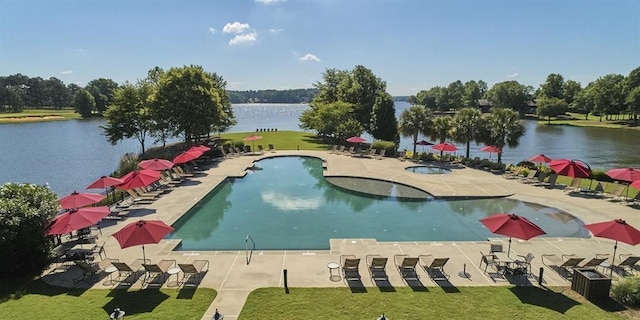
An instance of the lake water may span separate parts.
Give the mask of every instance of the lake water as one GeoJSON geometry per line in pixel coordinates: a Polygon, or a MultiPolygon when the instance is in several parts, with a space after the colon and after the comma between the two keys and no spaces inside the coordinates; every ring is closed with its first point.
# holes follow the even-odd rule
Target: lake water
{"type": "MultiPolygon", "coordinates": [[[[26,182],[40,184],[49,184],[50,188],[61,197],[75,190],[83,191],[86,186],[101,175],[108,175],[115,170],[122,155],[128,152],[140,152],[140,146],[136,139],[125,140],[114,146],[108,143],[100,128],[104,121],[100,119],[49,122],[0,125],[0,148],[1,152],[0,183],[11,182],[26,182]]],[[[503,162],[510,163],[517,162],[539,153],[543,153],[553,158],[566,158],[583,160],[593,168],[607,169],[617,167],[633,167],[640,168],[640,153],[637,148],[640,137],[640,130],[584,128],[563,126],[542,126],[533,121],[525,121],[526,135],[520,139],[520,147],[504,150],[503,162]]],[[[239,123],[229,131],[234,132],[254,131],[259,128],[276,128],[280,130],[299,130],[298,116],[309,107],[305,104],[243,104],[234,106],[234,111],[239,123]]],[[[486,158],[490,155],[479,150],[482,146],[472,144],[471,155],[486,158]]],[[[397,115],[410,106],[406,102],[396,102],[397,115]]],[[[400,148],[412,149],[412,141],[402,138],[400,148]]],[[[418,147],[418,151],[430,149],[418,147]]]]}

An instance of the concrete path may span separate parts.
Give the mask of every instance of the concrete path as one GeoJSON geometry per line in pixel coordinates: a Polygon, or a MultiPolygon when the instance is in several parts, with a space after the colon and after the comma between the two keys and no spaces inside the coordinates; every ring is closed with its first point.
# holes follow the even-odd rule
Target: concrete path
{"type": "MultiPolygon", "coordinates": [[[[558,272],[544,264],[541,258],[543,254],[563,254],[572,253],[589,260],[599,253],[613,253],[613,241],[599,238],[580,239],[574,238],[536,238],[529,241],[513,240],[511,256],[533,253],[532,274],[526,277],[502,276],[484,271],[484,265],[480,267],[481,253],[489,252],[489,242],[501,242],[507,247],[506,238],[496,238],[485,241],[439,242],[378,242],[374,239],[331,239],[330,250],[304,251],[254,251],[248,265],[245,251],[184,252],[172,250],[179,244],[180,240],[163,240],[157,245],[146,246],[146,256],[152,260],[175,259],[179,264],[203,258],[210,261],[210,268],[199,286],[217,289],[218,295],[201,319],[210,319],[217,307],[227,320],[238,318],[249,292],[260,287],[284,287],[283,270],[287,270],[289,287],[365,287],[369,290],[378,290],[376,285],[399,286],[476,286],[526,284],[536,285],[540,268],[544,268],[545,284],[566,286],[571,284],[563,272],[558,272]],[[422,267],[417,272],[418,280],[403,279],[395,266],[395,260],[399,255],[445,257],[450,258],[444,269],[449,276],[448,280],[434,280],[422,267]],[[340,263],[342,255],[354,255],[362,260],[358,270],[362,278],[358,281],[345,281],[338,270],[329,270],[327,264],[331,262],[340,263]],[[388,281],[375,281],[369,275],[367,264],[370,254],[389,258],[386,271],[388,281]]],[[[104,223],[98,244],[104,244],[108,257],[130,262],[142,256],[141,247],[120,249],[118,243],[110,235],[126,224],[141,219],[159,219],[171,224],[227,177],[242,177],[253,162],[266,157],[293,155],[315,156],[325,160],[325,176],[351,176],[373,178],[410,185],[439,197],[485,197],[502,196],[561,209],[570,213],[587,223],[623,218],[633,225],[640,227],[639,210],[603,199],[585,198],[566,194],[563,190],[532,186],[479,170],[461,167],[452,169],[450,174],[423,175],[409,172],[404,169],[417,164],[392,158],[360,158],[317,151],[279,151],[255,156],[244,156],[222,160],[200,174],[192,178],[152,203],[133,207],[129,218],[123,221],[104,223]]],[[[77,271],[72,268],[68,270],[48,270],[43,278],[52,284],[72,287],[71,277],[77,276],[77,271]]],[[[640,254],[640,249],[620,243],[617,252],[640,254]]],[[[91,285],[95,288],[114,288],[106,285],[107,278],[91,285]]],[[[132,287],[142,287],[138,280],[132,287]]]]}

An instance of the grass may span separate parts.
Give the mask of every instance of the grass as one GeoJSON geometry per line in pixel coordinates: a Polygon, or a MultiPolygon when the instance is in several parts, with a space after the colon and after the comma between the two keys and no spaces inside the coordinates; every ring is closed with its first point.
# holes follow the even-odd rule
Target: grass
{"type": "Polygon", "coordinates": [[[420,291],[415,291],[408,287],[397,287],[390,291],[377,288],[367,288],[365,293],[354,293],[348,288],[290,288],[290,294],[286,294],[282,288],[264,288],[253,291],[249,296],[239,316],[238,320],[257,319],[376,319],[383,313],[390,319],[479,319],[483,320],[492,319],[625,319],[622,315],[613,312],[627,312],[624,307],[612,300],[608,300],[599,305],[595,305],[566,288],[554,288],[547,290],[536,287],[451,287],[446,293],[441,287],[430,287],[420,291]]]}
{"type": "MultiPolygon", "coordinates": [[[[605,120],[605,117],[602,117],[602,121],[600,121],[600,116],[589,114],[586,120],[584,114],[574,113],[567,113],[571,117],[570,119],[564,118],[551,119],[551,125],[566,125],[586,127],[594,127],[618,129],[621,128],[627,128],[640,129],[640,128],[635,121],[629,119],[629,115],[620,115],[618,120],[605,120]]],[[[547,125],[548,121],[546,119],[542,119],[537,122],[547,125]]]]}
{"type": "Polygon", "coordinates": [[[80,115],[72,109],[64,109],[60,110],[54,109],[27,109],[20,113],[0,113],[0,123],[12,123],[35,122],[51,121],[75,119],[80,118],[80,115]]]}
{"type": "Polygon", "coordinates": [[[216,290],[204,288],[192,289],[131,290],[69,289],[51,286],[38,279],[28,283],[24,289],[16,290],[11,294],[3,294],[0,301],[0,318],[5,319],[108,319],[111,312],[117,307],[126,312],[126,319],[200,319],[216,296],[216,290]]]}
{"type": "MultiPolygon", "coordinates": [[[[250,135],[256,135],[264,138],[255,141],[255,150],[259,144],[266,148],[267,148],[268,144],[273,144],[277,150],[328,150],[328,145],[325,143],[313,133],[296,131],[279,131],[275,132],[252,132],[230,133],[224,133],[219,137],[224,141],[240,141],[250,135]]],[[[245,145],[250,145],[253,149],[254,141],[244,141],[245,145]]]]}

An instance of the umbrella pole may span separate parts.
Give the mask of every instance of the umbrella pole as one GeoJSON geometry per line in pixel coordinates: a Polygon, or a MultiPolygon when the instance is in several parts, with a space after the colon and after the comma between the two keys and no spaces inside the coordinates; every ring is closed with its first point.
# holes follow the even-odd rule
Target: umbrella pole
{"type": "Polygon", "coordinates": [[[507,256],[509,257],[510,253],[511,241],[512,243],[512,238],[510,237],[509,239],[508,252],[507,256]]]}
{"type": "Polygon", "coordinates": [[[142,245],[143,257],[143,263],[146,263],[146,258],[145,253],[144,244],[142,245]]]}
{"type": "Polygon", "coordinates": [[[615,256],[617,248],[617,245],[618,241],[616,240],[614,247],[613,258],[612,256],[612,261],[610,269],[610,278],[612,277],[613,269],[615,265],[615,256]]]}

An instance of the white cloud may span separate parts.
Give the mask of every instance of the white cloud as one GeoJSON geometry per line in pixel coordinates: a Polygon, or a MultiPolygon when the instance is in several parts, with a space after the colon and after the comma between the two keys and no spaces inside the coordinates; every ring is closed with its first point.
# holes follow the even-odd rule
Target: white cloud
{"type": "Polygon", "coordinates": [[[255,0],[255,4],[256,3],[271,4],[280,2],[284,2],[287,0],[255,0]]]}
{"type": "Polygon", "coordinates": [[[73,74],[73,70],[65,70],[63,71],[62,71],[58,74],[62,75],[66,75],[73,74]]]}
{"type": "Polygon", "coordinates": [[[515,73],[504,76],[507,78],[514,78],[519,77],[519,75],[516,71],[515,73]]]}
{"type": "Polygon", "coordinates": [[[281,32],[284,30],[282,29],[272,29],[274,28],[268,30],[270,31],[268,32],[276,34],[281,32]]]}
{"type": "Polygon", "coordinates": [[[223,33],[228,33],[239,34],[244,32],[251,28],[249,24],[247,24],[241,23],[236,21],[236,22],[231,23],[227,23],[223,28],[223,33]]]}
{"type": "Polygon", "coordinates": [[[310,210],[317,209],[320,205],[321,202],[319,198],[312,198],[292,197],[286,194],[274,192],[263,192],[261,195],[262,200],[281,210],[286,211],[306,210],[310,210]]]}
{"type": "Polygon", "coordinates": [[[307,54],[300,58],[299,59],[299,60],[304,61],[314,61],[318,62],[321,61],[318,57],[310,53],[307,53],[307,54]]]}
{"type": "Polygon", "coordinates": [[[252,33],[244,34],[239,34],[229,41],[229,45],[250,44],[256,41],[257,37],[257,33],[253,32],[252,33]]]}
{"type": "Polygon", "coordinates": [[[210,34],[215,34],[217,32],[215,28],[211,27],[209,27],[208,30],[208,32],[212,33],[210,34]]]}

